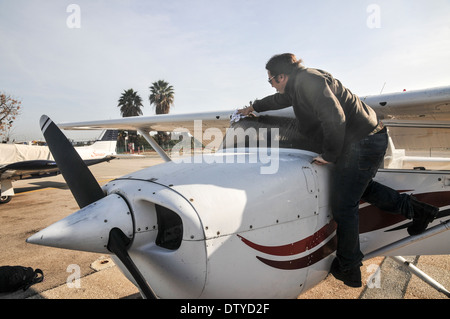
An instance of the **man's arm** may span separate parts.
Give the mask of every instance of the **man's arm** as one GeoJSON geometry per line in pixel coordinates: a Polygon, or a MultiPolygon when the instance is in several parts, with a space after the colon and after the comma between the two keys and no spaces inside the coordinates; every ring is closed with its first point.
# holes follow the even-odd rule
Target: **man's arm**
{"type": "Polygon", "coordinates": [[[253,104],[253,107],[256,112],[262,112],[271,110],[275,110],[282,109],[287,107],[292,106],[292,102],[290,98],[287,94],[283,94],[277,93],[276,94],[268,96],[260,100],[256,100],[253,104]]]}
{"type": "Polygon", "coordinates": [[[258,112],[262,112],[272,110],[276,110],[292,106],[290,99],[286,94],[282,94],[276,93],[276,94],[268,96],[260,100],[257,100],[250,104],[250,106],[244,108],[238,111],[238,113],[246,116],[250,115],[254,111],[258,112]]]}

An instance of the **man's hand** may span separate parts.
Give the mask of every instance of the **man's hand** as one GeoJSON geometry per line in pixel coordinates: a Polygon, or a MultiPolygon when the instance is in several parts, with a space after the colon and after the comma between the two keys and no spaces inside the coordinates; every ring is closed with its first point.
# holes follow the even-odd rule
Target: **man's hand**
{"type": "Polygon", "coordinates": [[[324,165],[329,164],[329,162],[323,159],[320,155],[316,157],[312,160],[311,164],[324,165]]]}
{"type": "Polygon", "coordinates": [[[238,110],[238,114],[240,114],[244,116],[249,116],[253,114],[251,113],[255,111],[252,105],[254,103],[250,102],[250,106],[246,107],[245,107],[242,109],[238,110]]]}

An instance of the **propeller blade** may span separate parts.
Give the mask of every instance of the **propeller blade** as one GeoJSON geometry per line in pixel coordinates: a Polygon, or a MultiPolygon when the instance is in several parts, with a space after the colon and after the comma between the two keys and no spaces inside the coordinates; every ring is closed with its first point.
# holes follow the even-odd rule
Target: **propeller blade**
{"type": "Polygon", "coordinates": [[[104,193],[96,180],[86,165],[72,145],[61,131],[51,119],[45,115],[43,115],[40,120],[41,130],[52,154],[64,178],[80,208],[84,207],[104,197],[104,193]]]}
{"type": "Polygon", "coordinates": [[[141,290],[142,293],[146,299],[158,299],[130,257],[127,251],[127,248],[131,240],[118,228],[112,228],[109,234],[109,239],[107,249],[114,253],[125,266],[135,280],[141,290]]]}
{"type": "MultiPolygon", "coordinates": [[[[109,204],[114,201],[114,197],[105,196],[100,186],[86,165],[72,145],[61,131],[51,119],[44,114],[40,120],[41,130],[52,154],[63,176],[80,208],[87,208],[78,212],[75,216],[56,224],[41,232],[29,238],[29,242],[42,243],[52,243],[62,241],[61,237],[70,241],[74,236],[72,235],[67,238],[66,234],[73,234],[74,227],[80,220],[87,221],[92,225],[92,219],[96,216],[95,212],[111,212],[111,210],[103,210],[97,207],[104,203],[109,204]],[[95,202],[95,206],[85,207],[95,202]],[[104,198],[106,200],[99,201],[104,198]],[[81,214],[82,218],[78,218],[81,214]]],[[[156,299],[156,296],[130,257],[127,250],[131,241],[120,228],[114,227],[109,232],[107,248],[110,252],[114,253],[124,265],[133,277],[141,290],[142,294],[148,299],[156,299]]],[[[88,247],[104,246],[99,238],[94,238],[93,243],[88,242],[88,247]]],[[[124,209],[118,209],[128,212],[128,208],[124,209]]],[[[104,235],[99,237],[104,239],[104,235]]],[[[102,219],[106,222],[107,219],[102,219]]],[[[96,233],[91,230],[91,233],[96,233]]]]}

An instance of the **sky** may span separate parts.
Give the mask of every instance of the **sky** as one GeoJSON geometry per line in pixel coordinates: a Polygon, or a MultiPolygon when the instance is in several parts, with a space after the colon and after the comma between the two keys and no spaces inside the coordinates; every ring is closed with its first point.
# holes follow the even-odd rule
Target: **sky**
{"type": "MultiPolygon", "coordinates": [[[[236,109],[247,105],[249,101],[276,93],[267,81],[266,62],[275,54],[290,52],[303,59],[305,66],[329,71],[353,92],[362,96],[450,85],[450,0],[369,0],[329,0],[311,1],[289,0],[102,0],[0,0],[0,91],[22,101],[22,110],[10,133],[11,139],[17,141],[44,140],[39,128],[39,117],[45,113],[57,123],[120,118],[118,100],[123,92],[131,88],[138,92],[143,101],[144,116],[154,115],[154,110],[149,101],[151,83],[163,79],[174,87],[175,99],[171,114],[236,109]]],[[[65,132],[70,137],[81,139],[95,138],[98,132],[83,133],[65,132]]]]}

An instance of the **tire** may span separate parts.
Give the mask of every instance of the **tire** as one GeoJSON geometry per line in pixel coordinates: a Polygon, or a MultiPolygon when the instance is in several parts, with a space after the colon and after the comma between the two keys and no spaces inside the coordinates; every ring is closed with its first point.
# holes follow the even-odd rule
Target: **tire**
{"type": "Polygon", "coordinates": [[[5,204],[9,202],[11,202],[9,201],[13,198],[10,196],[1,196],[1,192],[0,194],[0,204],[5,204]]]}

